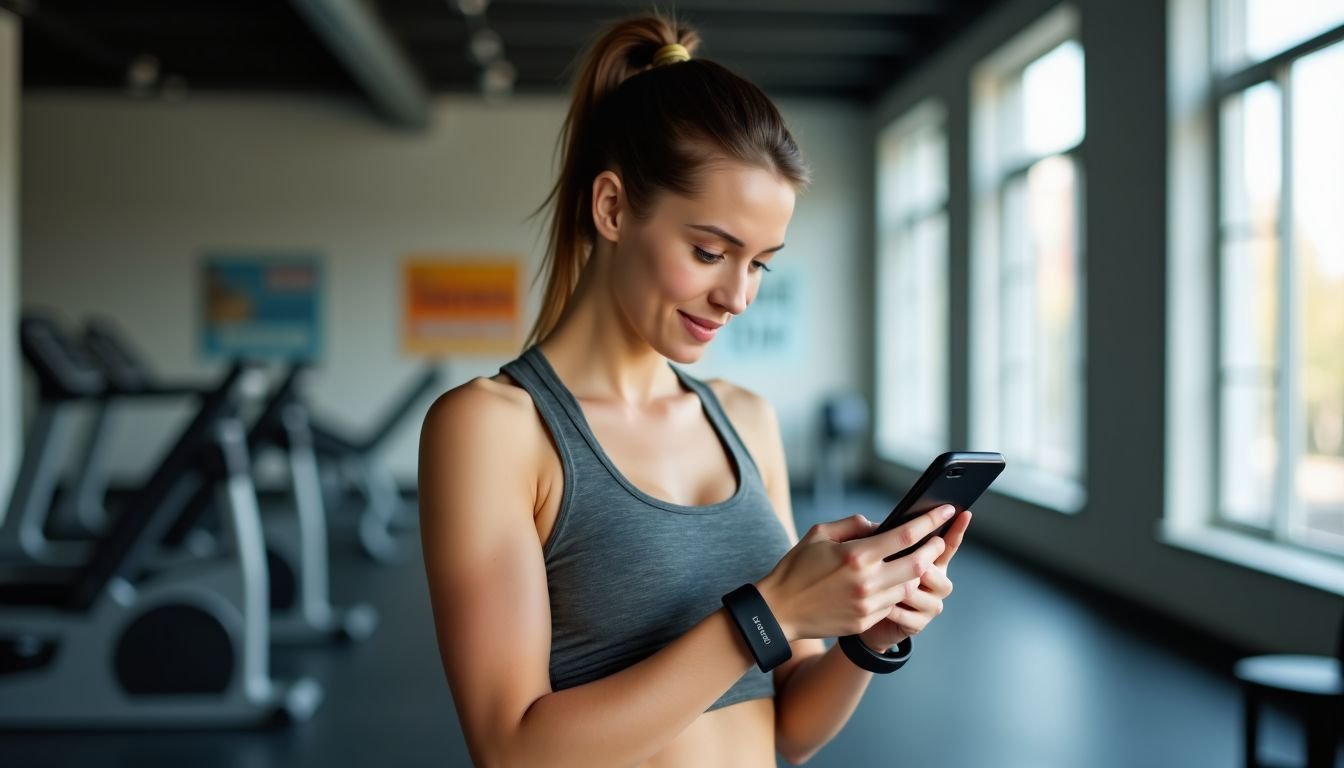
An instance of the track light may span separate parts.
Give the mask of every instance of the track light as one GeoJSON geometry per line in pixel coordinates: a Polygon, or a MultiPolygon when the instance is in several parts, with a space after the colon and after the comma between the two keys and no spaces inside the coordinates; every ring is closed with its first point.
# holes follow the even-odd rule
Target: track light
{"type": "Polygon", "coordinates": [[[482,28],[473,33],[469,40],[469,51],[472,59],[478,66],[485,66],[499,58],[503,51],[503,43],[499,35],[489,28],[482,28]]]}
{"type": "Polygon", "coordinates": [[[465,16],[472,17],[478,17],[484,14],[489,4],[489,0],[456,0],[457,7],[465,16]]]}
{"type": "Polygon", "coordinates": [[[516,68],[506,60],[498,60],[490,64],[483,69],[480,80],[481,88],[487,99],[492,100],[504,99],[512,93],[516,77],[516,68]]]}
{"type": "Polygon", "coordinates": [[[159,83],[161,74],[160,61],[154,56],[142,53],[135,56],[128,62],[125,74],[125,84],[127,89],[132,95],[142,97],[150,95],[159,83]]]}

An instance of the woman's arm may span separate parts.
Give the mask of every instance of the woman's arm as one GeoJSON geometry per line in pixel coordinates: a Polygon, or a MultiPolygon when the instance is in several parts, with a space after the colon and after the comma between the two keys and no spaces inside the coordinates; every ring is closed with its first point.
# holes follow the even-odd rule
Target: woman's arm
{"type": "Polygon", "coordinates": [[[550,618],[545,568],[533,518],[538,492],[539,448],[527,435],[536,433],[535,414],[482,380],[441,396],[427,415],[421,437],[419,485],[423,549],[441,655],[470,754],[477,765],[588,766],[637,764],[663,749],[753,665],[751,653],[723,610],[717,611],[674,642],[642,662],[601,680],[555,693],[549,687],[550,618]]]}
{"type": "MultiPolygon", "coordinates": [[[[776,692],[776,749],[791,764],[803,763],[836,735],[848,720],[859,703],[872,675],[851,663],[837,647],[828,650],[821,639],[802,639],[791,642],[793,657],[775,670],[776,692]]],[[[749,440],[759,460],[768,495],[792,546],[799,540],[792,512],[786,459],[777,417],[771,405],[764,399],[739,389],[736,409],[749,410],[749,440]]]]}
{"type": "MultiPolygon", "coordinates": [[[[778,752],[792,765],[805,762],[839,733],[852,715],[874,675],[855,666],[836,645],[828,650],[819,638],[791,642],[794,657],[776,670],[776,736],[778,752]]],[[[770,499],[793,545],[798,539],[792,513],[786,461],[777,418],[767,400],[738,389],[735,405],[747,415],[756,455],[761,457],[762,472],[770,499]]],[[[951,559],[967,521],[959,520],[949,533],[948,546],[920,577],[933,587],[912,595],[905,601],[913,611],[898,607],[885,619],[861,635],[875,649],[884,650],[904,637],[916,633],[941,610],[941,598],[951,591],[951,583],[945,579],[946,562],[951,559]]],[[[861,537],[870,534],[877,524],[856,516],[835,524],[843,527],[837,538],[861,537]]]]}
{"type": "MultiPolygon", "coordinates": [[[[803,763],[839,733],[852,715],[873,675],[853,664],[837,645],[822,653],[810,655],[790,676],[784,690],[778,695],[777,738],[781,754],[792,764],[803,763]]],[[[889,616],[860,635],[865,644],[877,651],[886,651],[903,639],[917,634],[942,611],[942,601],[952,592],[952,584],[946,575],[947,565],[956,553],[970,520],[968,511],[955,521],[947,534],[946,547],[921,577],[919,587],[892,609],[889,616]]],[[[860,527],[876,528],[876,523],[864,520],[860,527]]]]}

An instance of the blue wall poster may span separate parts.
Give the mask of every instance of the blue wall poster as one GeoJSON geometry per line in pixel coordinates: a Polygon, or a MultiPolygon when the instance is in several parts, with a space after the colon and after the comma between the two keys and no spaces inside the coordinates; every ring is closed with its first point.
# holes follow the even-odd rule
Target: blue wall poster
{"type": "Polygon", "coordinates": [[[207,251],[202,258],[202,280],[201,343],[204,356],[214,359],[277,359],[314,361],[320,356],[322,344],[321,319],[321,257],[310,251],[207,251]]]}

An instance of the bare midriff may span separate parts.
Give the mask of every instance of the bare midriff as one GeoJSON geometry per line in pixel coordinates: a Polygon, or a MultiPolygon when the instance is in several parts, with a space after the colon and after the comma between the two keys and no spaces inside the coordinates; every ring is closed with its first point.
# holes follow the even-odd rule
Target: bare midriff
{"type": "Polygon", "coordinates": [[[643,768],[683,768],[696,767],[771,768],[775,766],[774,726],[775,712],[773,699],[763,698],[745,701],[702,714],[671,743],[650,760],[642,764],[643,768]]]}

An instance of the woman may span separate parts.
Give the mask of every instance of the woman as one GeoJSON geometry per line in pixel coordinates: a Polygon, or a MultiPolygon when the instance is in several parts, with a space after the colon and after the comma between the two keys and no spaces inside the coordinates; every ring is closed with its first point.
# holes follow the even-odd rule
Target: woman
{"type": "Polygon", "coordinates": [[[969,521],[968,514],[912,554],[886,563],[882,558],[919,541],[947,519],[937,511],[880,536],[861,515],[811,528],[799,543],[791,513],[784,453],[774,411],[761,397],[722,380],[700,382],[670,364],[695,362],[723,324],[747,310],[779,249],[807,172],[778,111],[758,88],[718,65],[690,57],[699,42],[695,31],[652,16],[618,23],[593,45],[581,70],[562,134],[563,168],[553,191],[546,299],[523,355],[492,378],[477,378],[441,396],[427,415],[421,437],[420,496],[424,553],[442,659],[470,752],[478,765],[773,766],[776,751],[795,764],[808,759],[844,726],[873,675],[819,638],[857,634],[879,669],[936,615],[953,588],[945,572],[969,521]]]}

